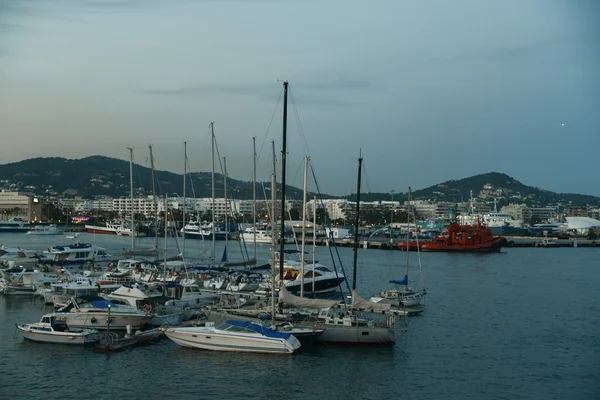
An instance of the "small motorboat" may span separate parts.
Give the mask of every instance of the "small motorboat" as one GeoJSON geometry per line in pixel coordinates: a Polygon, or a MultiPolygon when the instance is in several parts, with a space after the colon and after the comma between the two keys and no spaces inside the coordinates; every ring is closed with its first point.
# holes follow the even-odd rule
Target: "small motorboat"
{"type": "Polygon", "coordinates": [[[79,345],[95,343],[101,339],[98,331],[93,329],[74,330],[69,328],[64,319],[62,314],[53,314],[43,315],[40,322],[31,324],[16,324],[17,328],[21,333],[25,339],[38,342],[61,344],[75,344],[79,345]]]}
{"type": "Polygon", "coordinates": [[[216,326],[211,322],[205,322],[205,326],[166,329],[165,333],[167,337],[183,347],[196,348],[209,350],[288,354],[294,353],[301,345],[297,338],[289,333],[273,330],[260,324],[248,321],[229,320],[216,326]]]}

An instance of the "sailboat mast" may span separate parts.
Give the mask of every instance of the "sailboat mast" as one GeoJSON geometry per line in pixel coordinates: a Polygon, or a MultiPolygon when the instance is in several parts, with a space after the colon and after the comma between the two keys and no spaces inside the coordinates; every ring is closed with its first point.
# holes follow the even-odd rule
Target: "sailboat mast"
{"type": "Polygon", "coordinates": [[[357,267],[358,245],[359,247],[358,239],[359,237],[358,232],[359,228],[360,206],[360,197],[361,179],[361,175],[362,163],[363,159],[361,155],[358,160],[358,175],[357,186],[356,209],[355,229],[354,236],[354,244],[353,249],[354,253],[353,262],[353,274],[352,291],[356,290],[357,272],[357,267]]]}
{"type": "Polygon", "coordinates": [[[134,202],[133,189],[133,148],[128,147],[130,154],[130,194],[131,208],[130,206],[131,214],[131,228],[132,246],[132,250],[136,249],[135,248],[135,234],[134,211],[134,207],[133,200],[134,202]]]}
{"type": "Polygon", "coordinates": [[[282,141],[282,157],[281,161],[282,165],[282,176],[281,180],[282,184],[281,195],[281,224],[280,258],[280,269],[279,273],[281,282],[283,281],[284,269],[284,243],[283,236],[285,232],[285,196],[286,174],[286,156],[287,148],[286,150],[287,140],[287,107],[288,87],[289,83],[284,80],[284,95],[283,118],[282,141]]]}
{"type": "MultiPolygon", "coordinates": [[[[304,278],[305,256],[305,246],[306,224],[306,219],[307,197],[307,185],[308,163],[309,157],[305,155],[304,160],[304,171],[303,194],[302,219],[302,230],[301,253],[301,280],[300,297],[304,297],[304,278]]],[[[313,272],[313,282],[315,277],[314,274],[314,269],[313,272]]]]}
{"type": "Polygon", "coordinates": [[[216,238],[215,227],[215,171],[214,146],[215,142],[214,129],[214,122],[210,122],[211,132],[211,153],[212,175],[212,248],[211,252],[213,260],[213,264],[215,263],[215,259],[216,255],[215,250],[215,242],[216,238]]]}
{"type": "Polygon", "coordinates": [[[257,252],[256,233],[257,235],[256,226],[256,137],[253,137],[253,204],[252,208],[253,218],[253,227],[254,231],[253,238],[253,259],[256,260],[257,258],[257,252]]]}
{"type": "Polygon", "coordinates": [[[312,240],[313,238],[312,251],[312,261],[313,273],[312,286],[312,290],[313,296],[315,293],[315,280],[314,273],[315,269],[316,249],[316,233],[317,225],[316,223],[317,197],[315,194],[313,201],[313,235],[312,240]]]}
{"type": "Polygon", "coordinates": [[[276,180],[275,169],[272,174],[271,183],[271,219],[270,217],[271,223],[271,276],[272,277],[271,284],[271,293],[272,315],[272,321],[274,324],[275,320],[276,307],[275,302],[275,283],[276,272],[275,253],[276,243],[277,243],[273,221],[273,217],[275,214],[276,190],[275,192],[274,188],[276,185],[276,180]]]}
{"type": "Polygon", "coordinates": [[[225,211],[225,251],[227,251],[229,232],[228,216],[229,206],[227,190],[227,173],[226,158],[228,157],[223,157],[224,175],[224,189],[225,211]]]}
{"type": "Polygon", "coordinates": [[[155,216],[155,225],[156,223],[155,230],[156,234],[155,235],[155,249],[158,250],[158,213],[157,200],[155,188],[155,169],[153,156],[152,145],[149,145],[150,158],[152,178],[153,205],[155,216]]]}
{"type": "Polygon", "coordinates": [[[412,205],[411,202],[412,201],[411,194],[411,187],[408,187],[408,191],[407,198],[408,202],[407,219],[407,232],[406,253],[406,275],[408,275],[409,261],[409,254],[410,234],[411,236],[410,229],[411,225],[410,225],[412,205]]]}
{"type": "Polygon", "coordinates": [[[186,185],[187,163],[187,143],[188,142],[184,141],[184,162],[183,185],[183,192],[182,215],[182,223],[183,227],[182,240],[182,256],[185,257],[185,237],[186,207],[186,185]]]}
{"type": "Polygon", "coordinates": [[[168,227],[168,199],[165,193],[164,200],[164,258],[163,263],[164,261],[163,268],[163,295],[167,296],[166,287],[166,277],[167,255],[167,249],[168,227]]]}

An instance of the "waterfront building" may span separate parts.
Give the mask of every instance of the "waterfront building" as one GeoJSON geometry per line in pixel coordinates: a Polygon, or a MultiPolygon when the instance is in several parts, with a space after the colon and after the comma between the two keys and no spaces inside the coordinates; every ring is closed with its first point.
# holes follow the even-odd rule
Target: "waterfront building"
{"type": "Polygon", "coordinates": [[[17,192],[8,192],[2,191],[0,194],[0,211],[2,220],[7,220],[14,217],[18,217],[30,222],[41,221],[42,209],[42,199],[32,194],[17,192]]]}

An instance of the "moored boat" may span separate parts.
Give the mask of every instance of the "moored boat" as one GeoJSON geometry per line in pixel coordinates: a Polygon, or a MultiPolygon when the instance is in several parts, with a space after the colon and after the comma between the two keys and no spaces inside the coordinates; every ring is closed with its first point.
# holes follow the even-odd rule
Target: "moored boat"
{"type": "Polygon", "coordinates": [[[93,329],[75,330],[71,329],[65,322],[61,314],[47,314],[41,317],[40,322],[31,324],[17,324],[16,326],[25,339],[38,342],[61,344],[75,344],[80,345],[98,342],[100,338],[98,331],[93,329]]]}
{"type": "Polygon", "coordinates": [[[499,252],[503,246],[505,246],[507,242],[504,237],[494,237],[489,228],[478,223],[476,226],[453,224],[448,225],[447,231],[440,234],[434,238],[432,242],[423,244],[420,249],[423,251],[454,252],[499,252]]]}
{"type": "Polygon", "coordinates": [[[154,316],[150,314],[132,307],[114,304],[100,297],[91,295],[73,297],[66,307],[61,308],[59,311],[70,328],[83,328],[108,329],[125,330],[129,324],[133,330],[138,329],[150,320],[154,316]],[[110,314],[110,325],[108,323],[110,314]]]}
{"type": "Polygon", "coordinates": [[[63,234],[64,231],[58,228],[56,224],[52,224],[48,225],[37,225],[32,229],[25,233],[31,235],[59,235],[63,234]]]}
{"type": "Polygon", "coordinates": [[[183,347],[220,351],[231,351],[265,353],[291,354],[301,347],[300,342],[291,334],[272,330],[254,322],[244,321],[229,320],[217,326],[210,322],[205,323],[205,326],[167,329],[165,333],[167,337],[183,347]]]}

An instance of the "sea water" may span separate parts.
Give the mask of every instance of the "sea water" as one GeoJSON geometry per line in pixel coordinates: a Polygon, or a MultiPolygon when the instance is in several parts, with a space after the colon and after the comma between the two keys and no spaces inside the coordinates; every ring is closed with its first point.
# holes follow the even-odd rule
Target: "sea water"
{"type": "MultiPolygon", "coordinates": [[[[461,254],[423,253],[420,258],[425,285],[429,290],[423,315],[409,318],[409,330],[392,346],[353,347],[313,345],[292,356],[214,352],[182,348],[167,339],[109,355],[95,354],[88,348],[42,344],[25,341],[16,332],[14,323],[37,322],[42,314],[50,311],[36,298],[0,296],[0,398],[103,399],[192,399],[209,398],[232,399],[530,399],[600,399],[600,248],[508,248],[497,254],[461,254]]],[[[403,278],[406,270],[406,252],[360,249],[356,286],[364,298],[391,286],[387,280],[403,278]]],[[[34,237],[16,234],[0,234],[0,244],[42,251],[51,245],[69,243],[65,237],[34,237]]],[[[130,247],[131,238],[83,234],[77,240],[98,244],[117,255],[123,247],[130,247]]],[[[188,239],[185,246],[188,257],[210,256],[210,243],[188,239]]],[[[347,275],[352,276],[352,248],[342,248],[332,257],[338,267],[341,259],[347,275]]],[[[409,277],[412,286],[421,287],[419,260],[416,253],[410,253],[409,277]]],[[[328,248],[318,247],[316,256],[322,264],[333,265],[328,248]]],[[[240,259],[240,245],[230,241],[230,259],[240,259]]],[[[258,251],[259,263],[268,261],[269,246],[261,246],[258,251]]],[[[153,245],[151,238],[138,239],[138,246],[153,245]]],[[[171,253],[178,252],[174,240],[170,237],[168,247],[171,253]]],[[[224,242],[216,246],[220,259],[224,242]]],[[[247,253],[253,254],[249,243],[247,253]]]]}

